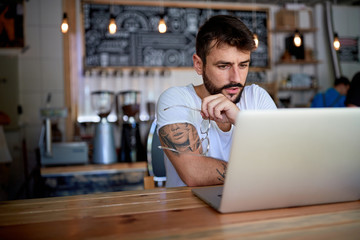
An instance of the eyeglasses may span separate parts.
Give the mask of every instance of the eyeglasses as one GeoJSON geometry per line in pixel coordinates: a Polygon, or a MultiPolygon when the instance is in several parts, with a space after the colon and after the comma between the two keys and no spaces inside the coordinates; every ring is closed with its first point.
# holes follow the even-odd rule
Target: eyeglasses
{"type": "MultiPolygon", "coordinates": [[[[210,146],[210,141],[208,135],[209,130],[211,126],[211,124],[210,119],[205,120],[204,118],[201,123],[200,130],[201,134],[205,134],[205,136],[200,139],[201,144],[203,144],[203,142],[206,146],[206,151],[201,154],[197,154],[189,152],[185,152],[179,151],[173,148],[158,146],[158,148],[172,151],[178,153],[183,153],[195,155],[206,156],[209,150],[210,146]]],[[[164,108],[163,111],[164,111],[168,110],[172,108],[179,107],[186,108],[194,111],[201,112],[201,110],[184,105],[174,105],[164,108]]]]}

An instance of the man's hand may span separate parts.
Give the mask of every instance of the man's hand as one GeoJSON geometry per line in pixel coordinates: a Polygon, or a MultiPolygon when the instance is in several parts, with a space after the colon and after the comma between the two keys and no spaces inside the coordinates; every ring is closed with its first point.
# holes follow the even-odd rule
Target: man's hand
{"type": "Polygon", "coordinates": [[[201,111],[202,117],[205,119],[209,119],[218,122],[235,124],[236,119],[237,115],[240,110],[239,109],[235,104],[222,94],[215,94],[217,95],[212,95],[204,98],[202,101],[201,111]]]}

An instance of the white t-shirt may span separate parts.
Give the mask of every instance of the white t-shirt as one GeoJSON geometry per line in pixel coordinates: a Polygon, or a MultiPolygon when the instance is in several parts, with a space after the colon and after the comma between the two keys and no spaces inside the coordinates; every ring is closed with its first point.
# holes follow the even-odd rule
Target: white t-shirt
{"type": "MultiPolygon", "coordinates": [[[[201,100],[195,91],[194,86],[191,84],[183,87],[173,87],[168,89],[162,93],[158,101],[157,108],[157,129],[169,124],[180,123],[186,122],[192,124],[198,131],[200,138],[204,137],[200,130],[201,123],[203,119],[198,111],[194,111],[187,108],[180,107],[176,107],[163,111],[166,107],[178,105],[185,105],[197,109],[201,109],[201,100]]],[[[207,156],[226,161],[228,161],[231,147],[234,126],[232,126],[230,131],[224,132],[219,128],[215,122],[211,121],[211,126],[209,130],[208,135],[210,142],[210,147],[207,156]]],[[[275,104],[267,92],[262,88],[254,84],[249,86],[245,86],[240,102],[236,104],[240,110],[275,109],[277,108],[275,104]]],[[[186,186],[177,173],[175,168],[164,153],[164,158],[167,178],[166,187],[171,187],[186,186]]]]}

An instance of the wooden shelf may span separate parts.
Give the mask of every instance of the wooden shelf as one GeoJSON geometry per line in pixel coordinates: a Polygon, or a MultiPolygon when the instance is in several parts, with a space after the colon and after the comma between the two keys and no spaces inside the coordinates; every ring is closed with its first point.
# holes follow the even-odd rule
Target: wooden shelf
{"type": "Polygon", "coordinates": [[[23,48],[0,48],[0,55],[10,56],[14,56],[14,55],[16,56],[21,54],[23,50],[23,48]]]}
{"type": "Polygon", "coordinates": [[[275,63],[278,65],[290,64],[291,66],[291,64],[296,65],[300,65],[313,64],[317,64],[321,62],[318,60],[282,60],[275,63]]]}
{"type": "MultiPolygon", "coordinates": [[[[315,79],[318,79],[318,72],[317,74],[318,64],[322,61],[317,60],[313,54],[316,50],[316,32],[319,30],[313,24],[313,19],[312,10],[309,10],[309,25],[298,26],[296,23],[291,26],[284,27],[280,25],[273,28],[271,32],[276,38],[277,43],[284,51],[283,53],[276,58],[274,65],[282,71],[288,68],[288,70],[283,72],[289,75],[299,73],[307,74],[310,78],[313,74],[315,79]],[[290,55],[297,55],[294,53],[290,53],[292,49],[286,47],[288,37],[294,35],[297,29],[306,39],[307,45],[303,46],[305,59],[295,59],[290,55]]],[[[310,87],[310,82],[304,80],[303,84],[299,85],[303,82],[297,82],[295,78],[293,83],[291,80],[285,83],[283,78],[279,83],[278,92],[278,96],[284,98],[284,101],[279,101],[279,106],[286,107],[300,107],[309,106],[312,98],[318,91],[318,87],[310,87]]]]}
{"type": "Polygon", "coordinates": [[[317,91],[318,89],[318,87],[281,87],[280,86],[279,91],[317,91]]]}
{"type": "Polygon", "coordinates": [[[317,31],[317,28],[277,28],[276,28],[271,31],[275,33],[282,33],[280,32],[289,33],[295,32],[296,29],[301,33],[312,33],[317,31]]]}

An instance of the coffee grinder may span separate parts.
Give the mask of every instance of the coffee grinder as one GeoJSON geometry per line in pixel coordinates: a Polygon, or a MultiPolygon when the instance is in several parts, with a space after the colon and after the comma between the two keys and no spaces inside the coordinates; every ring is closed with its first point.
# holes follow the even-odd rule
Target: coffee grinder
{"type": "Polygon", "coordinates": [[[140,91],[128,90],[130,91],[122,91],[117,94],[117,104],[118,106],[120,123],[122,123],[121,146],[120,145],[119,160],[121,162],[127,162],[146,161],[146,156],[145,149],[141,141],[139,126],[140,99],[140,91]],[[122,117],[120,116],[122,113],[122,117]]]}
{"type": "Polygon", "coordinates": [[[114,93],[110,91],[95,91],[91,93],[91,102],[93,107],[97,114],[100,118],[100,122],[97,123],[95,127],[95,133],[93,143],[93,153],[92,162],[96,164],[108,164],[112,163],[117,162],[117,157],[115,144],[114,137],[114,133],[113,124],[106,119],[111,112],[114,101],[114,93]]]}

